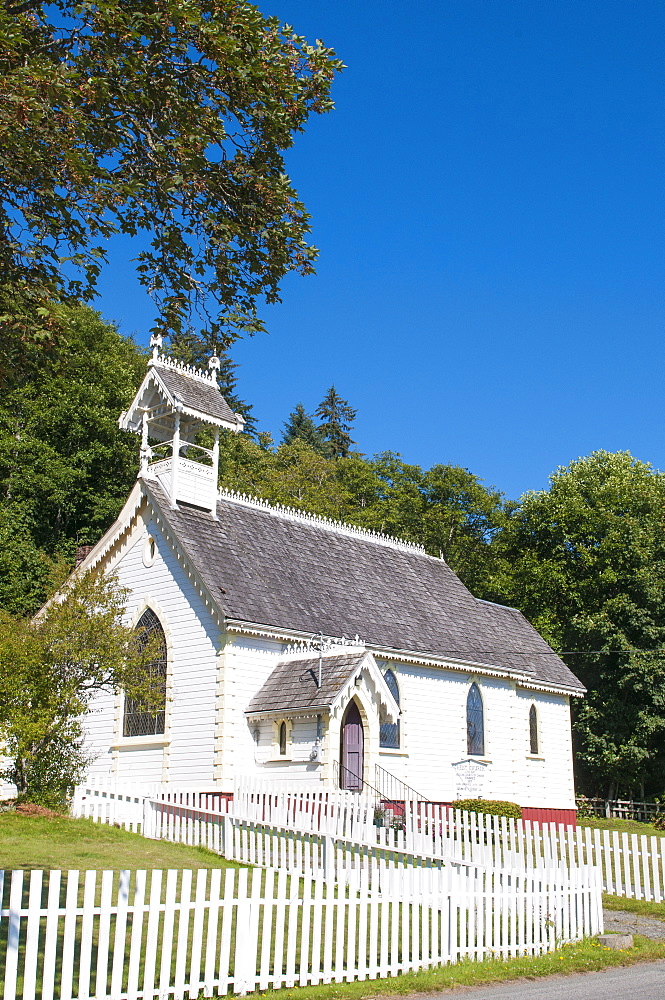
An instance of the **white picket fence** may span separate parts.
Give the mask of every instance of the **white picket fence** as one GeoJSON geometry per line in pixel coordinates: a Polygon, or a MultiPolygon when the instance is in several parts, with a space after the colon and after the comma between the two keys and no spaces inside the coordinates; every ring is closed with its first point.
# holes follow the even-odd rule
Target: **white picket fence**
{"type": "Polygon", "coordinates": [[[128,872],[0,872],[0,955],[0,976],[4,951],[4,1000],[111,998],[115,1000],[209,996],[391,976],[461,959],[538,954],[603,929],[599,887],[595,870],[514,872],[454,864],[440,870],[397,867],[386,873],[382,891],[369,891],[350,876],[348,885],[273,869],[128,872]]]}
{"type": "Polygon", "coordinates": [[[220,797],[219,792],[182,790],[160,785],[118,789],[105,784],[79,786],[73,802],[73,815],[89,816],[99,822],[116,823],[150,837],[203,846],[241,862],[330,875],[348,867],[371,871],[373,858],[386,859],[389,867],[399,863],[400,852],[407,867],[414,864],[413,858],[460,862],[503,869],[547,869],[559,866],[596,866],[601,870],[603,891],[621,896],[661,902],[665,900],[665,838],[520,820],[466,812],[430,803],[405,802],[399,829],[376,826],[375,802],[360,794],[335,790],[314,791],[304,786],[277,786],[247,778],[236,783],[232,802],[220,797]]]}

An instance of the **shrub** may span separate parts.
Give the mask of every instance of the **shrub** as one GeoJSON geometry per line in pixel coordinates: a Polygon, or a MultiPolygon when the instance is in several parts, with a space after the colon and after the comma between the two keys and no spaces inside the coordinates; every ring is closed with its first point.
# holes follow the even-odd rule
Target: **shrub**
{"type": "Polygon", "coordinates": [[[577,816],[578,819],[587,818],[594,818],[597,814],[592,800],[585,796],[580,795],[576,796],[577,816]]]}
{"type": "Polygon", "coordinates": [[[497,800],[471,799],[462,799],[453,803],[453,808],[479,813],[516,818],[521,818],[522,814],[522,810],[520,806],[513,802],[497,800]]]}

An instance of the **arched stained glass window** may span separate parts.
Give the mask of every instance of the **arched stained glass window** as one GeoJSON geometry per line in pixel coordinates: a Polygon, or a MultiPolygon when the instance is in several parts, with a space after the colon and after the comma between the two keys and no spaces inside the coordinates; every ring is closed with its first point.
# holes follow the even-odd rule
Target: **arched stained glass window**
{"type": "Polygon", "coordinates": [[[286,756],[287,750],[287,726],[284,720],[280,725],[279,730],[279,752],[281,756],[286,756]]]}
{"type": "MultiPolygon", "coordinates": [[[[380,728],[380,747],[390,749],[399,749],[400,745],[400,723],[398,719],[395,723],[385,721],[381,721],[380,728]]],[[[400,698],[398,682],[393,671],[389,668],[384,675],[384,679],[397,704],[400,705],[400,698]]]]}
{"type": "Polygon", "coordinates": [[[157,637],[155,657],[147,665],[148,676],[154,679],[161,707],[155,712],[146,710],[146,706],[141,700],[126,696],[124,701],[123,736],[129,737],[164,734],[165,728],[167,653],[166,639],[160,621],[152,609],[148,608],[142,615],[136,626],[139,646],[143,650],[153,637],[157,637]]]}
{"type": "Polygon", "coordinates": [[[535,704],[532,704],[530,708],[529,715],[530,752],[533,756],[539,754],[539,744],[538,721],[537,710],[535,704]]]}
{"type": "Polygon", "coordinates": [[[484,725],[482,696],[476,683],[472,683],[467,699],[467,752],[471,755],[484,755],[484,725]]]}

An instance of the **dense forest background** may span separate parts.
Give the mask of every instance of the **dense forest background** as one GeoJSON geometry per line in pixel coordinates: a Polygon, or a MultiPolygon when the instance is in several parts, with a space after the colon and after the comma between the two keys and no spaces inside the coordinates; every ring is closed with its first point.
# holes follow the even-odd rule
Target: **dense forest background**
{"type": "MultiPolygon", "coordinates": [[[[277,435],[256,426],[249,403],[240,397],[233,361],[225,356],[221,376],[222,391],[233,408],[247,416],[247,434],[223,436],[219,485],[421,543],[431,554],[443,557],[477,597],[519,607],[589,688],[589,695],[573,706],[578,783],[588,794],[661,794],[665,779],[665,475],[628,454],[597,451],[553,473],[548,490],[509,500],[464,468],[441,463],[425,470],[392,451],[369,457],[360,452],[352,438],[355,409],[333,387],[321,386],[322,400],[315,414],[307,414],[294,393],[294,408],[277,435]]],[[[115,519],[135,479],[138,465],[138,438],[118,430],[118,415],[129,403],[146,370],[146,353],[93,310],[83,306],[70,311],[67,339],[50,350],[28,349],[12,372],[0,405],[0,605],[19,619],[33,614],[72,568],[77,546],[94,543],[115,519]]],[[[196,346],[181,337],[169,350],[188,361],[201,361],[196,346]]]]}

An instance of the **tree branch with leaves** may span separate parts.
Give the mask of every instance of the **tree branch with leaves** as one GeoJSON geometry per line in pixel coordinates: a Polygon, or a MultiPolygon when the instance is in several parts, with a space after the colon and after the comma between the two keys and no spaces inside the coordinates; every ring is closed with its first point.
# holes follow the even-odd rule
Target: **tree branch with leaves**
{"type": "Polygon", "coordinates": [[[205,341],[224,348],[240,334],[262,329],[256,301],[278,302],[280,281],[288,272],[312,273],[317,250],[308,244],[309,218],[285,170],[283,155],[312,115],[331,110],[330,85],[343,64],[320,40],[311,45],[291,28],[242,0],[108,0],[102,4],[56,0],[48,4],[0,4],[0,329],[6,356],[24,340],[51,342],[63,325],[59,304],[90,300],[106,257],[106,240],[119,233],[138,238],[136,265],[139,279],[156,301],[158,312],[154,329],[166,335],[196,327],[205,341]]]}

